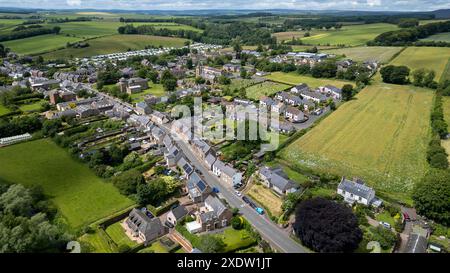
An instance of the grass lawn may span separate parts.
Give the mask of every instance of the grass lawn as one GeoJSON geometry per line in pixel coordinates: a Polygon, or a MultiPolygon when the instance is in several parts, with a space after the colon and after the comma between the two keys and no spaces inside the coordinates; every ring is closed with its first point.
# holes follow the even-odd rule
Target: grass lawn
{"type": "Polygon", "coordinates": [[[138,243],[134,241],[131,240],[126,234],[120,222],[116,222],[106,228],[106,232],[111,238],[118,246],[123,245],[127,245],[131,247],[135,247],[138,243]]]}
{"type": "Polygon", "coordinates": [[[232,79],[231,82],[231,84],[223,86],[221,87],[224,88],[228,88],[231,90],[236,90],[234,89],[240,90],[241,88],[245,88],[249,87],[258,83],[258,81],[253,79],[232,79]]]}
{"type": "Polygon", "coordinates": [[[422,41],[437,41],[450,42],[450,32],[444,32],[446,33],[441,33],[429,36],[429,37],[422,39],[422,41]]]}
{"type": "Polygon", "coordinates": [[[46,35],[43,35],[27,38],[15,40],[11,41],[3,42],[4,45],[9,48],[13,51],[19,54],[24,55],[35,54],[42,53],[58,49],[59,48],[64,48],[68,42],[76,42],[81,40],[80,38],[72,37],[68,37],[64,35],[59,35],[50,34],[46,35]]]}
{"type": "Polygon", "coordinates": [[[155,96],[157,97],[161,97],[166,95],[166,93],[164,89],[162,84],[155,84],[151,82],[148,83],[149,87],[149,88],[139,93],[133,94],[131,96],[133,102],[139,102],[143,100],[145,96],[150,94],[155,96]]]}
{"type": "Polygon", "coordinates": [[[383,212],[376,215],[375,218],[378,221],[389,223],[393,228],[395,224],[395,219],[388,213],[390,212],[384,211],[383,212]]]}
{"type": "Polygon", "coordinates": [[[392,57],[403,48],[401,47],[371,47],[363,46],[361,47],[356,47],[336,49],[324,50],[322,51],[323,53],[340,55],[344,55],[349,58],[355,61],[362,62],[368,60],[375,60],[380,62],[385,63],[389,62],[392,57]]]}
{"type": "Polygon", "coordinates": [[[160,241],[159,240],[153,243],[149,246],[137,252],[140,253],[169,253],[166,248],[162,245],[160,241]]]}
{"type": "Polygon", "coordinates": [[[232,252],[252,245],[256,243],[256,241],[250,236],[246,230],[236,230],[230,227],[225,229],[223,233],[216,235],[219,236],[223,240],[226,245],[224,251],[227,252],[232,252]]]}
{"type": "Polygon", "coordinates": [[[274,160],[276,161],[268,162],[266,165],[270,167],[281,167],[285,173],[292,181],[296,182],[301,185],[306,182],[309,181],[309,178],[305,175],[294,170],[288,166],[284,163],[279,160],[274,160]]]}
{"type": "Polygon", "coordinates": [[[4,106],[5,105],[0,104],[0,116],[5,115],[11,112],[9,109],[4,106]]]}
{"type": "Polygon", "coordinates": [[[445,70],[448,62],[450,58],[450,48],[440,47],[409,47],[390,63],[396,65],[406,65],[413,71],[417,69],[422,68],[433,69],[436,73],[436,78],[435,80],[439,82],[441,76],[445,70]]]}
{"type": "Polygon", "coordinates": [[[276,93],[287,89],[291,87],[290,85],[283,84],[267,81],[266,82],[260,83],[247,88],[246,91],[246,96],[250,99],[258,100],[263,96],[270,96],[276,93]]]}
{"type": "Polygon", "coordinates": [[[270,210],[270,214],[278,217],[282,214],[282,210],[281,208],[282,202],[281,198],[276,196],[271,190],[261,185],[253,184],[249,190],[248,190],[247,194],[257,202],[262,205],[267,209],[270,210]]]}
{"type": "Polygon", "coordinates": [[[315,188],[310,189],[310,191],[313,197],[317,197],[328,198],[333,196],[336,195],[336,189],[332,189],[319,187],[315,187],[315,188]]]}
{"type": "Polygon", "coordinates": [[[360,177],[377,190],[387,192],[391,197],[410,203],[410,193],[414,184],[420,179],[428,169],[426,155],[430,134],[429,116],[434,93],[428,90],[409,86],[401,86],[382,84],[369,86],[358,94],[355,100],[344,104],[317,126],[291,145],[281,151],[280,155],[282,159],[293,164],[339,175],[360,177]]]}
{"type": "Polygon", "coordinates": [[[132,205],[132,201],[119,193],[115,187],[99,178],[84,164],[74,161],[65,150],[59,147],[48,139],[44,139],[6,147],[0,149],[0,177],[11,183],[20,183],[26,186],[40,185],[46,194],[53,200],[58,210],[72,227],[77,228],[114,213],[132,205]]]}
{"type": "Polygon", "coordinates": [[[107,238],[103,237],[100,233],[101,232],[97,230],[95,233],[89,233],[85,234],[79,238],[77,239],[81,242],[85,242],[92,246],[93,250],[92,249],[92,253],[113,253],[115,252],[111,246],[110,245],[107,238]]]}
{"type": "Polygon", "coordinates": [[[37,101],[30,104],[24,104],[19,107],[23,112],[28,112],[39,111],[43,102],[45,102],[45,100],[39,100],[41,101],[37,101]]]}
{"type": "Polygon", "coordinates": [[[167,37],[144,35],[112,35],[89,40],[88,42],[90,46],[86,48],[77,49],[73,48],[68,48],[42,55],[46,59],[52,59],[76,57],[88,57],[98,55],[114,53],[127,51],[128,49],[137,50],[143,49],[147,46],[154,45],[152,46],[175,47],[179,47],[183,46],[186,39],[167,37]]]}
{"type": "Polygon", "coordinates": [[[312,88],[316,88],[320,86],[329,85],[333,85],[339,88],[346,84],[351,84],[355,85],[354,83],[346,81],[334,79],[315,78],[308,76],[300,75],[294,72],[288,73],[279,72],[275,72],[268,75],[264,77],[273,81],[291,85],[297,85],[301,83],[306,83],[312,88]]]}
{"type": "Polygon", "coordinates": [[[398,28],[396,25],[383,23],[374,24],[352,25],[344,26],[339,30],[320,31],[318,34],[303,38],[302,41],[307,44],[322,45],[345,45],[352,46],[363,45],[367,42],[373,39],[380,34],[388,31],[397,30],[398,28]]]}

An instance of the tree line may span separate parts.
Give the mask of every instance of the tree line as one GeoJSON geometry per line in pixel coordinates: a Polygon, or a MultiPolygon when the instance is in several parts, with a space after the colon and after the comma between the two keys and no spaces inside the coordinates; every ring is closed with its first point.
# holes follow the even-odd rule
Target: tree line
{"type": "Polygon", "coordinates": [[[56,26],[52,28],[28,28],[23,30],[11,32],[7,34],[1,34],[0,37],[0,42],[13,40],[20,39],[37,36],[49,34],[59,34],[61,29],[59,26],[56,26]]]}

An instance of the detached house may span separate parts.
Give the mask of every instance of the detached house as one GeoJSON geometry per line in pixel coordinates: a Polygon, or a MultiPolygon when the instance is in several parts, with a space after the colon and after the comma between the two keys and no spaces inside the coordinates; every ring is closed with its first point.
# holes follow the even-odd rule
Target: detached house
{"type": "Polygon", "coordinates": [[[195,172],[189,177],[189,178],[186,184],[186,186],[190,199],[195,203],[203,202],[206,198],[211,192],[211,189],[205,181],[195,172]]]}
{"type": "Polygon", "coordinates": [[[335,99],[339,100],[342,99],[342,90],[334,86],[330,85],[326,85],[325,87],[319,87],[320,92],[325,93],[329,95],[335,99]]]}
{"type": "Polygon", "coordinates": [[[135,208],[130,212],[128,219],[127,217],[125,223],[134,237],[136,237],[146,243],[150,242],[165,234],[165,229],[161,223],[160,219],[152,215],[148,215],[148,211],[144,212],[135,208]]]}
{"type": "Polygon", "coordinates": [[[375,196],[375,191],[371,188],[365,185],[363,181],[359,179],[355,179],[355,181],[349,180],[343,177],[337,189],[337,193],[342,196],[343,196],[345,201],[351,204],[355,202],[366,205],[370,205],[374,202],[378,201],[375,196]]]}
{"type": "Polygon", "coordinates": [[[206,199],[204,203],[204,207],[202,207],[197,215],[197,221],[201,226],[203,231],[209,231],[226,227],[230,224],[233,215],[231,211],[223,204],[221,200],[216,197],[209,195],[206,199]]]}
{"type": "Polygon", "coordinates": [[[223,181],[230,185],[237,185],[241,183],[242,179],[242,173],[237,172],[235,169],[225,164],[220,160],[216,160],[212,167],[212,169],[213,173],[217,176],[223,181]]]}
{"type": "Polygon", "coordinates": [[[294,107],[288,106],[285,112],[285,117],[289,119],[293,122],[295,123],[302,122],[306,120],[304,113],[298,109],[294,107]]]}
{"type": "Polygon", "coordinates": [[[298,191],[300,187],[294,182],[290,180],[281,168],[273,168],[263,167],[259,172],[259,176],[265,186],[273,190],[279,194],[282,195],[298,191]]]}

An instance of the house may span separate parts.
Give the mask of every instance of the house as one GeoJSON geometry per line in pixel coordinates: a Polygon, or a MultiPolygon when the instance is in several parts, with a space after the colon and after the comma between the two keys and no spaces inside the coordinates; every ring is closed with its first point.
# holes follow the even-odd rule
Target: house
{"type": "Polygon", "coordinates": [[[285,113],[285,117],[289,119],[293,122],[295,123],[302,122],[306,120],[304,113],[298,109],[294,107],[289,106],[288,108],[287,106],[285,113]]]}
{"type": "Polygon", "coordinates": [[[187,191],[190,198],[194,203],[204,202],[206,198],[212,191],[208,184],[195,172],[189,177],[189,178],[186,184],[187,191]]]}
{"type": "Polygon", "coordinates": [[[241,183],[242,177],[242,173],[237,172],[235,169],[223,163],[221,160],[217,159],[214,163],[212,167],[212,169],[213,173],[217,176],[223,181],[230,185],[237,185],[241,183]]]}
{"type": "Polygon", "coordinates": [[[310,91],[310,89],[308,85],[304,83],[302,83],[292,88],[291,91],[293,93],[299,94],[302,91],[310,91]]]}
{"type": "Polygon", "coordinates": [[[231,221],[233,214],[225,205],[221,200],[216,197],[209,195],[204,202],[204,206],[200,208],[197,214],[197,221],[201,226],[203,231],[209,231],[218,229],[223,228],[229,225],[231,221]]]}
{"type": "Polygon", "coordinates": [[[280,195],[284,195],[298,191],[300,187],[294,182],[290,180],[281,168],[274,168],[264,167],[259,170],[259,176],[265,186],[273,190],[280,195]]]}
{"type": "Polygon", "coordinates": [[[136,112],[137,112],[141,115],[146,115],[151,113],[151,109],[146,102],[142,101],[144,102],[140,102],[136,103],[136,108],[135,106],[136,112]]]}
{"type": "Polygon", "coordinates": [[[196,67],[196,76],[199,77],[200,77],[211,82],[215,82],[217,81],[219,77],[223,75],[223,71],[222,70],[207,66],[202,66],[200,65],[196,67]]]}
{"type": "Polygon", "coordinates": [[[117,84],[119,87],[120,91],[124,93],[133,94],[138,93],[144,90],[149,88],[148,85],[148,81],[145,79],[140,78],[136,77],[138,78],[131,78],[129,79],[121,78],[117,84]]]}
{"type": "Polygon", "coordinates": [[[334,86],[330,85],[326,85],[325,87],[319,87],[320,92],[324,93],[328,95],[329,95],[335,99],[339,100],[342,99],[342,90],[334,86]]]}
{"type": "Polygon", "coordinates": [[[223,66],[223,70],[227,72],[236,73],[240,73],[241,69],[241,66],[236,64],[226,64],[224,65],[223,66]]]}
{"type": "Polygon", "coordinates": [[[62,102],[66,102],[75,101],[76,99],[76,95],[74,92],[68,91],[54,90],[50,92],[49,93],[49,99],[51,104],[55,105],[58,103],[62,102]]]}
{"type": "Polygon", "coordinates": [[[150,116],[151,120],[156,123],[159,124],[164,124],[168,122],[169,120],[166,115],[158,111],[153,111],[153,112],[150,116]]]}
{"type": "Polygon", "coordinates": [[[152,215],[147,211],[137,210],[139,209],[134,208],[130,213],[128,218],[126,219],[125,223],[129,229],[133,236],[138,238],[146,243],[150,242],[167,233],[161,222],[159,218],[152,215]]]}
{"type": "Polygon", "coordinates": [[[191,146],[195,154],[203,160],[205,159],[207,155],[211,148],[205,141],[199,139],[195,139],[191,142],[191,146]]]}
{"type": "Polygon", "coordinates": [[[181,157],[177,164],[177,165],[183,173],[186,178],[190,176],[194,170],[194,169],[190,163],[188,163],[185,157],[181,157]]]}
{"type": "Polygon", "coordinates": [[[337,188],[337,193],[342,196],[343,196],[345,201],[352,204],[355,202],[366,205],[370,205],[375,200],[375,191],[371,188],[365,185],[363,181],[359,179],[354,179],[355,181],[348,180],[344,177],[343,177],[337,188]]]}
{"type": "Polygon", "coordinates": [[[175,145],[174,145],[164,153],[164,157],[166,160],[167,166],[171,168],[176,166],[178,162],[183,155],[182,151],[175,145]]]}
{"type": "Polygon", "coordinates": [[[283,102],[279,102],[277,103],[273,105],[272,104],[271,110],[272,112],[280,114],[280,115],[283,114],[286,108],[286,106],[283,102]]]}
{"type": "Polygon", "coordinates": [[[343,60],[336,62],[337,67],[337,71],[347,71],[348,68],[354,64],[354,62],[350,59],[345,59],[347,60],[343,60]]]}
{"type": "Polygon", "coordinates": [[[327,99],[328,98],[324,95],[320,93],[309,91],[301,91],[300,94],[303,98],[313,101],[317,103],[321,103],[326,101],[327,99]]]}
{"type": "Polygon", "coordinates": [[[209,170],[212,170],[213,168],[213,164],[215,163],[216,159],[216,158],[213,153],[210,152],[205,158],[204,161],[206,165],[207,165],[209,170]]]}
{"type": "Polygon", "coordinates": [[[270,110],[272,106],[276,104],[276,102],[272,99],[266,96],[264,96],[260,98],[260,106],[269,108],[270,110]]]}
{"type": "Polygon", "coordinates": [[[168,212],[166,220],[173,225],[176,226],[178,222],[184,219],[188,214],[188,210],[183,205],[179,205],[168,212]]]}

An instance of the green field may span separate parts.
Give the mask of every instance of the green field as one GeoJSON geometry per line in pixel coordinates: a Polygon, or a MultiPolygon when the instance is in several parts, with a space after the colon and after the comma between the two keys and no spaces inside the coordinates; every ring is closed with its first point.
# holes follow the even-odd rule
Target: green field
{"type": "Polygon", "coordinates": [[[11,111],[3,105],[1,103],[0,105],[0,116],[10,113],[11,111]]]}
{"type": "Polygon", "coordinates": [[[331,79],[319,78],[315,78],[308,76],[300,75],[294,72],[288,73],[279,72],[275,72],[268,75],[264,77],[270,80],[281,83],[292,85],[297,85],[301,83],[306,83],[312,88],[316,88],[322,86],[329,85],[333,85],[340,88],[346,84],[352,84],[352,82],[342,81],[344,80],[331,79]]]}
{"type": "Polygon", "coordinates": [[[67,48],[42,55],[46,59],[53,59],[77,57],[81,58],[93,56],[127,51],[128,49],[135,50],[143,49],[147,46],[179,47],[183,46],[186,40],[180,38],[166,37],[142,35],[113,35],[90,40],[88,42],[90,46],[86,48],[79,49],[71,48],[67,48]]]}
{"type": "Polygon", "coordinates": [[[26,112],[30,112],[39,111],[43,102],[45,102],[45,100],[39,100],[39,101],[28,104],[24,104],[19,107],[21,111],[26,112]]]}
{"type": "Polygon", "coordinates": [[[155,96],[157,97],[161,97],[166,95],[166,93],[162,84],[155,84],[151,82],[149,82],[149,88],[139,93],[132,94],[131,97],[134,103],[135,102],[139,102],[143,100],[145,96],[150,94],[155,96]]]}
{"type": "Polygon", "coordinates": [[[327,50],[323,50],[322,53],[341,55],[346,55],[344,56],[358,62],[362,62],[368,60],[375,60],[382,63],[386,63],[390,61],[390,60],[395,54],[401,50],[401,47],[370,47],[365,46],[361,47],[356,47],[336,49],[327,50]]]}
{"type": "Polygon", "coordinates": [[[433,69],[436,73],[436,81],[439,81],[443,73],[450,58],[450,48],[440,47],[409,47],[390,63],[396,65],[405,65],[409,67],[412,71],[421,68],[433,69]]]}
{"type": "Polygon", "coordinates": [[[367,42],[373,39],[380,34],[385,32],[395,30],[399,28],[395,25],[391,24],[380,23],[373,24],[353,25],[343,26],[342,29],[338,30],[321,31],[317,34],[306,38],[303,38],[302,41],[307,44],[322,45],[348,45],[350,46],[363,45],[367,42]]]}
{"type": "Polygon", "coordinates": [[[80,38],[72,37],[68,37],[64,35],[59,35],[47,34],[49,35],[44,35],[10,41],[4,42],[3,44],[10,49],[18,54],[25,55],[42,53],[54,50],[65,47],[68,42],[72,43],[75,42],[80,41],[80,38]]]}
{"type": "Polygon", "coordinates": [[[290,85],[266,81],[267,82],[260,83],[247,88],[246,91],[246,95],[249,99],[258,100],[263,96],[270,96],[276,93],[287,89],[291,87],[290,85]]]}
{"type": "Polygon", "coordinates": [[[283,150],[280,155],[285,161],[305,167],[348,177],[359,176],[379,191],[389,192],[393,197],[409,202],[409,194],[413,186],[424,174],[427,170],[426,152],[430,134],[429,116],[433,98],[433,92],[410,86],[399,86],[383,84],[369,86],[359,93],[354,100],[343,105],[335,112],[324,120],[316,127],[298,140],[283,150]]]}
{"type": "Polygon", "coordinates": [[[121,195],[114,186],[103,181],[99,178],[84,164],[74,161],[65,150],[59,147],[50,140],[44,139],[6,147],[0,149],[0,178],[12,183],[20,183],[27,186],[37,185],[42,187],[44,191],[54,202],[59,211],[67,220],[70,225],[75,228],[88,224],[132,205],[133,201],[121,195]]]}
{"type": "Polygon", "coordinates": [[[112,253],[116,252],[115,247],[110,241],[107,234],[102,230],[96,229],[95,232],[91,233],[87,233],[77,239],[81,242],[84,242],[88,244],[93,248],[91,251],[93,253],[112,253]]]}
{"type": "Polygon", "coordinates": [[[149,246],[137,252],[140,253],[169,253],[166,248],[162,245],[160,241],[159,240],[153,243],[149,246]]]}
{"type": "Polygon", "coordinates": [[[447,33],[441,33],[433,35],[430,36],[424,39],[421,40],[426,41],[437,41],[450,42],[450,32],[445,32],[447,33]]]}
{"type": "Polygon", "coordinates": [[[106,232],[110,237],[118,246],[122,245],[126,245],[130,247],[135,247],[138,243],[136,242],[131,240],[126,234],[124,229],[121,225],[120,222],[116,222],[106,228],[106,232]]]}

